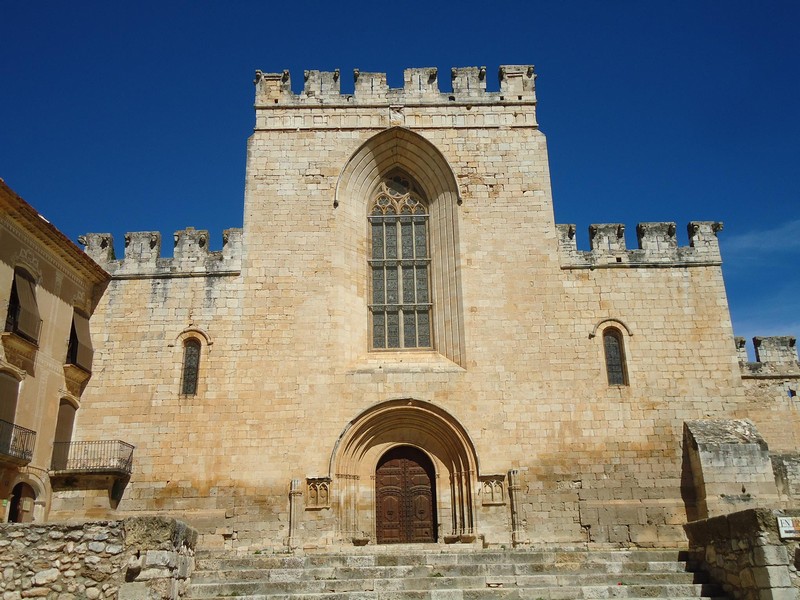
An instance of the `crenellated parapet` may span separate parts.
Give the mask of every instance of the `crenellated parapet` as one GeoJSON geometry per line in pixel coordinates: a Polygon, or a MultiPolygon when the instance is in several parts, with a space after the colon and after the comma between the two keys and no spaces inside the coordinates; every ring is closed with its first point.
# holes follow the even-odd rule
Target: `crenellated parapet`
{"type": "Polygon", "coordinates": [[[562,269],[645,267],[700,266],[721,265],[721,258],[717,235],[722,228],[722,222],[697,221],[688,223],[689,246],[678,246],[676,234],[676,224],[672,222],[654,222],[638,223],[636,230],[639,249],[627,249],[625,238],[625,225],[617,223],[593,224],[589,226],[590,251],[578,250],[575,224],[557,224],[560,256],[562,269]]]}
{"type": "Polygon", "coordinates": [[[755,362],[748,362],[745,337],[736,337],[735,341],[738,358],[743,377],[750,378],[800,378],[800,362],[798,356],[795,336],[770,336],[766,337],[758,336],[753,338],[753,343],[755,354],[755,362]]]}
{"type": "Polygon", "coordinates": [[[388,88],[386,73],[369,73],[354,69],[354,93],[345,95],[340,93],[340,70],[330,71],[304,70],[304,90],[298,94],[293,93],[291,86],[291,76],[288,70],[278,73],[267,73],[257,70],[255,75],[256,107],[264,108],[277,105],[342,104],[346,105],[399,103],[403,104],[426,103],[476,102],[481,103],[535,103],[535,73],[532,65],[506,65],[499,68],[498,76],[500,92],[486,92],[486,67],[471,67],[453,68],[450,74],[451,90],[440,91],[438,69],[434,67],[404,69],[404,88],[388,88]]]}
{"type": "Polygon", "coordinates": [[[242,230],[237,228],[224,230],[223,235],[223,247],[221,251],[209,251],[209,236],[207,230],[198,230],[191,227],[178,231],[173,235],[174,249],[173,258],[161,257],[162,238],[160,232],[130,232],[125,234],[125,250],[123,259],[117,259],[114,250],[114,241],[111,234],[103,233],[88,233],[79,240],[85,247],[85,252],[116,279],[133,278],[207,276],[238,274],[241,269],[242,245],[242,230]]]}
{"type": "Polygon", "coordinates": [[[371,126],[405,125],[410,127],[465,126],[464,108],[470,112],[470,123],[474,126],[535,126],[535,73],[532,65],[504,65],[498,71],[499,91],[488,92],[486,67],[466,67],[450,69],[450,90],[440,89],[439,72],[435,67],[405,69],[402,88],[389,88],[385,73],[363,72],[356,68],[353,73],[354,93],[341,94],[340,71],[304,70],[304,89],[299,94],[292,91],[290,72],[270,73],[255,71],[255,104],[257,115],[256,129],[339,128],[371,126]],[[320,110],[329,107],[335,110],[321,117],[320,110]],[[459,107],[457,117],[454,107],[459,107]]]}

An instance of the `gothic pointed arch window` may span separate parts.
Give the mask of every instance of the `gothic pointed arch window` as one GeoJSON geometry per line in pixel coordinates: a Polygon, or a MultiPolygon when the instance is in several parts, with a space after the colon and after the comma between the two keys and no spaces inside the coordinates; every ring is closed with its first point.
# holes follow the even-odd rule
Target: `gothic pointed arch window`
{"type": "Polygon", "coordinates": [[[430,284],[429,216],[426,200],[416,184],[404,174],[396,172],[382,179],[370,199],[368,217],[370,229],[370,250],[369,264],[371,283],[371,301],[369,305],[371,322],[371,346],[375,350],[391,349],[432,348],[431,319],[432,302],[430,284]]]}
{"type": "Polygon", "coordinates": [[[184,341],[183,348],[183,370],[181,384],[181,394],[189,396],[193,396],[197,395],[200,362],[202,345],[199,340],[193,337],[189,337],[184,341]]]}
{"type": "Polygon", "coordinates": [[[603,332],[603,340],[605,359],[607,377],[609,386],[618,385],[628,385],[628,381],[625,357],[625,353],[622,333],[615,327],[607,327],[603,332]]]}

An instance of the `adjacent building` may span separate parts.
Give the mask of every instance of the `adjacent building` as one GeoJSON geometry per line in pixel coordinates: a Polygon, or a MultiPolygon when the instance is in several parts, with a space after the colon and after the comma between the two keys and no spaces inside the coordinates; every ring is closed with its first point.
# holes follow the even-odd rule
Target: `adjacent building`
{"type": "Polygon", "coordinates": [[[20,522],[41,521],[47,519],[56,471],[68,471],[74,420],[81,406],[85,386],[91,376],[93,351],[89,320],[111,277],[0,179],[0,311],[5,317],[0,354],[0,495],[4,520],[20,522]]]}

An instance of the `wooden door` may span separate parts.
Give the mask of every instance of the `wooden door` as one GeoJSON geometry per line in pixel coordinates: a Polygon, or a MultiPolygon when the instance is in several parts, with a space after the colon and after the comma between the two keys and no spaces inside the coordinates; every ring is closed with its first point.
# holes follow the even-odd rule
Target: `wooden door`
{"type": "Polygon", "coordinates": [[[376,530],[378,543],[436,542],[436,532],[434,471],[432,462],[424,453],[414,447],[403,446],[390,450],[380,459],[376,472],[376,530]]]}
{"type": "Polygon", "coordinates": [[[36,498],[36,494],[32,487],[25,483],[18,483],[13,489],[10,509],[9,514],[9,522],[26,523],[33,521],[34,503],[36,498]]]}

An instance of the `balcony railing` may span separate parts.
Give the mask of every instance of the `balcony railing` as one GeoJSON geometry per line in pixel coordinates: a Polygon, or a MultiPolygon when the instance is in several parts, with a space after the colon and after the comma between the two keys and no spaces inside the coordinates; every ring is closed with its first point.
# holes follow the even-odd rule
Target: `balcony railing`
{"type": "Polygon", "coordinates": [[[126,476],[131,474],[134,446],[119,440],[105,440],[101,441],[67,442],[55,442],[51,466],[51,470],[55,475],[94,474],[112,474],[126,476]]]}
{"type": "Polygon", "coordinates": [[[0,460],[20,465],[29,463],[32,459],[36,436],[35,432],[6,421],[0,420],[0,460]]]}

